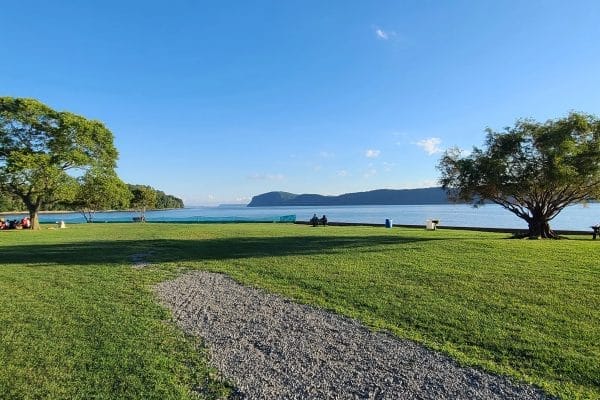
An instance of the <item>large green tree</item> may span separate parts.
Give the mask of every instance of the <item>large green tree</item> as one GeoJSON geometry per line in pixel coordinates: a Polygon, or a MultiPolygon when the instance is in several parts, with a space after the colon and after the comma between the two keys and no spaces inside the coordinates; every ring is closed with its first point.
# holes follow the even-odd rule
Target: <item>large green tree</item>
{"type": "Polygon", "coordinates": [[[131,206],[139,210],[140,212],[140,217],[141,221],[145,221],[145,212],[147,208],[152,208],[156,206],[157,200],[157,192],[149,186],[143,185],[135,185],[132,191],[133,197],[131,201],[131,206]]]}
{"type": "Polygon", "coordinates": [[[507,127],[501,133],[487,129],[487,138],[484,149],[476,148],[467,156],[457,149],[448,150],[441,159],[438,167],[442,174],[440,182],[454,200],[496,203],[528,222],[528,237],[554,238],[558,236],[550,229],[550,221],[569,205],[600,198],[600,120],[595,116],[579,113],[571,113],[567,117],[542,123],[531,120],[518,120],[514,127],[507,127]]]}
{"type": "Polygon", "coordinates": [[[121,209],[129,207],[132,195],[127,186],[112,170],[91,170],[79,179],[79,186],[73,204],[82,214],[88,223],[93,222],[95,212],[99,210],[117,209],[121,209]]]}
{"type": "Polygon", "coordinates": [[[113,142],[113,135],[101,122],[87,119],[69,112],[59,112],[34,99],[0,97],[0,186],[5,190],[19,197],[28,209],[33,229],[39,229],[38,213],[43,205],[47,206],[60,202],[69,202],[74,199],[78,187],[76,177],[93,168],[110,170],[115,168],[118,154],[113,142]]]}

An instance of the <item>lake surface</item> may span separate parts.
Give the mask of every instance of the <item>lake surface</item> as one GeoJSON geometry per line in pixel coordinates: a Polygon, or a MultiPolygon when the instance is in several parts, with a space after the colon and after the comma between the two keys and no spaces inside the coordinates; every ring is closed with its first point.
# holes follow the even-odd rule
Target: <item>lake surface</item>
{"type": "MultiPolygon", "coordinates": [[[[526,228],[525,222],[499,206],[495,205],[487,205],[476,208],[466,205],[395,205],[387,206],[289,207],[248,207],[242,206],[196,207],[172,210],[146,212],[146,221],[172,221],[176,222],[229,221],[237,220],[256,221],[276,221],[280,216],[293,215],[300,221],[308,221],[315,212],[319,217],[325,214],[331,222],[383,223],[389,218],[396,224],[424,225],[427,219],[439,219],[441,225],[471,227],[526,228]]],[[[585,206],[579,205],[568,207],[551,222],[552,229],[577,230],[588,230],[591,225],[600,223],[600,202],[585,206]]],[[[40,218],[41,222],[48,222],[52,223],[63,220],[67,223],[81,223],[86,221],[80,213],[66,213],[64,214],[43,214],[40,218]]],[[[136,212],[103,212],[95,214],[95,220],[101,222],[132,221],[132,217],[137,216],[136,212]]],[[[19,218],[18,214],[7,218],[19,218]]]]}

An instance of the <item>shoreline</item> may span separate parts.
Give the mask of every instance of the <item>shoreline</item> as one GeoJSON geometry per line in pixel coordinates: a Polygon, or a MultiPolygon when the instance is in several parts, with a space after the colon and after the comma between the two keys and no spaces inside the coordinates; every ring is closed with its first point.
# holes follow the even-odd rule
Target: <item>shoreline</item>
{"type": "MultiPolygon", "coordinates": [[[[209,212],[194,214],[194,210],[178,209],[160,209],[146,210],[150,212],[159,212],[155,215],[146,213],[146,223],[155,223],[196,224],[235,223],[288,223],[293,221],[266,219],[275,217],[275,213],[282,210],[277,208],[271,209],[272,213],[268,215],[263,212],[235,213],[229,214],[225,212],[209,212]]],[[[422,211],[424,222],[429,215],[437,215],[443,222],[437,225],[437,229],[443,230],[447,229],[496,232],[515,234],[522,233],[527,229],[525,225],[516,223],[508,225],[503,217],[506,213],[496,215],[495,210],[490,217],[469,219],[462,218],[462,214],[459,209],[457,218],[450,218],[456,210],[452,209],[428,210],[422,211]]],[[[384,227],[384,217],[401,215],[398,219],[394,218],[393,227],[399,227],[425,229],[425,224],[408,212],[406,219],[399,213],[404,210],[388,210],[384,207],[381,212],[378,211],[374,214],[364,213],[341,212],[337,215],[330,216],[328,224],[342,226],[361,226],[384,227]],[[377,218],[372,217],[376,214],[377,218]]],[[[579,214],[574,214],[579,219],[553,228],[558,234],[592,235],[591,227],[597,219],[595,210],[600,210],[592,205],[592,213],[585,214],[583,219],[579,214]]],[[[96,212],[94,223],[132,223],[132,217],[139,216],[139,210],[105,210],[96,212]],[[97,215],[106,213],[113,215],[97,215]]],[[[64,219],[66,223],[86,223],[80,211],[53,210],[40,212],[41,223],[56,223],[57,220],[64,219]]],[[[305,208],[296,210],[285,210],[292,213],[296,212],[295,224],[309,224],[305,208]]],[[[21,218],[27,215],[28,211],[0,211],[0,218],[8,219],[21,218]]],[[[464,212],[466,216],[471,216],[472,212],[464,212]]]]}
{"type": "MultiPolygon", "coordinates": [[[[143,222],[146,224],[178,224],[201,225],[224,224],[282,224],[311,225],[310,221],[279,222],[267,221],[169,221],[150,221],[143,222]]],[[[430,230],[432,232],[439,230],[458,230],[479,232],[502,233],[517,235],[526,233],[528,231],[523,228],[508,228],[488,227],[466,226],[443,226],[437,225],[436,229],[430,230]]],[[[368,227],[389,229],[391,230],[400,228],[419,229],[426,229],[424,224],[396,224],[388,228],[385,224],[362,222],[341,222],[329,221],[327,226],[349,227],[353,226],[358,227],[368,227]]],[[[560,235],[568,235],[587,236],[592,235],[592,231],[580,230],[557,229],[553,231],[560,235]]],[[[95,221],[94,224],[124,224],[139,223],[139,221],[95,221]]],[[[40,225],[53,225],[57,222],[41,221],[40,225]]],[[[69,224],[76,224],[74,225],[87,224],[84,222],[69,222],[69,224]]]]}
{"type": "MultiPolygon", "coordinates": [[[[437,225],[436,228],[429,231],[444,230],[455,230],[476,231],[483,232],[502,233],[517,234],[526,233],[528,229],[522,228],[509,228],[487,227],[465,226],[457,226],[437,225]]],[[[391,229],[398,228],[425,229],[425,224],[395,224],[391,227],[387,228],[385,224],[377,223],[337,222],[333,221],[326,224],[329,226],[362,226],[371,227],[391,229]]],[[[553,231],[560,235],[591,235],[592,231],[556,229],[553,231]]],[[[293,224],[307,225],[311,225],[311,221],[297,221],[293,224]]]]}

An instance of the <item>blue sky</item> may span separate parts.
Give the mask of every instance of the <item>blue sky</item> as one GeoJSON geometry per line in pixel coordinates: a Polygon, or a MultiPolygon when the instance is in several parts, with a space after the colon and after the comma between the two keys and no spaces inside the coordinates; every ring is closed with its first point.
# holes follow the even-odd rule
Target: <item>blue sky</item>
{"type": "Polygon", "coordinates": [[[187,205],[246,202],[254,195],[273,190],[307,193],[335,194],[381,188],[410,188],[436,185],[439,153],[452,145],[467,149],[483,143],[485,127],[500,129],[525,116],[545,121],[575,110],[600,115],[600,1],[241,1],[219,2],[183,1],[52,1],[5,2],[1,9],[0,95],[36,98],[56,109],[67,110],[104,122],[113,132],[120,155],[118,173],[125,182],[147,184],[183,198],[187,205]]]}

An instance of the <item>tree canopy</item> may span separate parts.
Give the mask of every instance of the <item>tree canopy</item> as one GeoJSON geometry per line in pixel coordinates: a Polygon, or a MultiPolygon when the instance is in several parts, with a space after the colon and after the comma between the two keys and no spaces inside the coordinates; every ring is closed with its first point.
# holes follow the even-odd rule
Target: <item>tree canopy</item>
{"type": "Polygon", "coordinates": [[[438,168],[441,172],[440,182],[452,199],[480,203],[488,201],[499,205],[528,222],[528,237],[554,238],[558,236],[550,229],[550,221],[569,205],[600,198],[600,120],[595,116],[573,112],[564,118],[546,121],[542,123],[526,119],[517,121],[514,127],[507,127],[500,133],[488,128],[485,149],[474,148],[468,156],[457,149],[450,149],[441,158],[438,168]]]}
{"type": "Polygon", "coordinates": [[[22,200],[29,211],[33,229],[39,228],[38,213],[42,206],[60,202],[68,202],[73,200],[77,191],[76,177],[93,168],[111,170],[115,167],[118,154],[113,142],[113,135],[101,122],[87,119],[69,112],[59,112],[34,99],[0,97],[0,186],[3,190],[15,195],[22,200]]]}
{"type": "MultiPolygon", "coordinates": [[[[152,207],[158,209],[183,208],[184,206],[183,200],[175,196],[167,194],[160,190],[154,189],[153,187],[146,185],[140,185],[128,184],[127,186],[131,192],[133,197],[139,199],[140,195],[139,190],[148,190],[156,192],[156,200],[152,207]]],[[[137,204],[132,204],[136,202],[134,200],[131,205],[132,208],[137,208],[137,204]]]]}
{"type": "Polygon", "coordinates": [[[140,211],[140,217],[143,221],[145,218],[145,212],[147,208],[152,208],[156,206],[157,200],[157,192],[149,186],[137,185],[132,191],[133,197],[131,201],[132,206],[140,211]]]}
{"type": "Polygon", "coordinates": [[[122,209],[128,207],[133,196],[126,185],[112,170],[104,171],[91,170],[78,180],[80,184],[77,191],[73,205],[79,209],[87,222],[93,222],[94,213],[99,210],[116,209],[122,209]]]}

